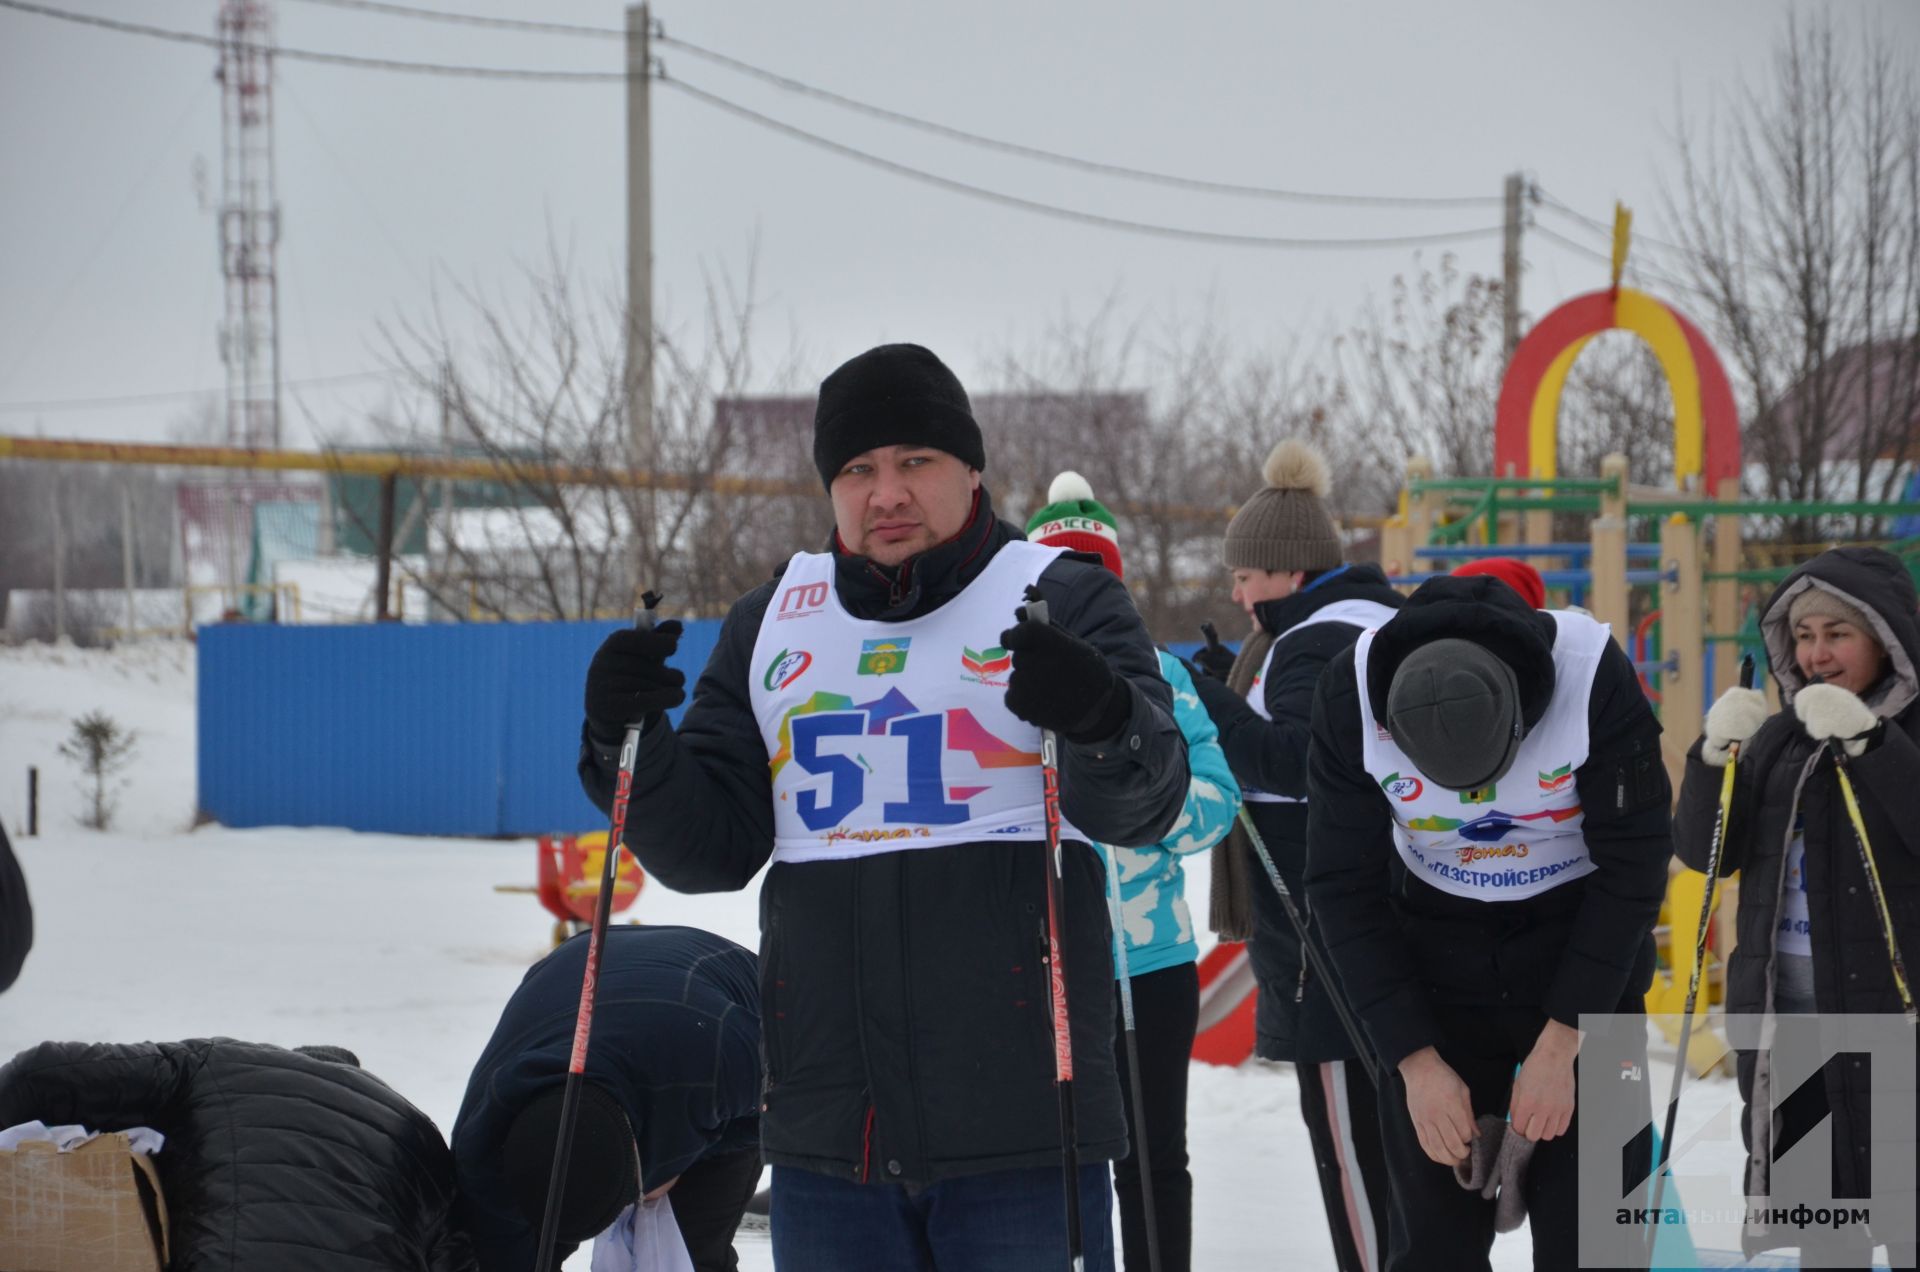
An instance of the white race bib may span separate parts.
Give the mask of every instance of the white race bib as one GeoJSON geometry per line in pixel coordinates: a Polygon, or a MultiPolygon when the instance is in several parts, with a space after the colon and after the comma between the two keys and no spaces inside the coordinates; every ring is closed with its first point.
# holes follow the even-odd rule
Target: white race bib
{"type": "MultiPolygon", "coordinates": [[[[763,619],[753,654],[751,700],[766,746],[773,779],[776,861],[831,860],[974,842],[995,837],[1045,839],[1040,731],[1009,713],[1004,700],[1012,658],[997,644],[1025,593],[1062,550],[1015,540],[1003,546],[969,587],[931,614],[901,622],[862,621],[845,612],[834,591],[834,561],[830,555],[802,553],[791,559],[763,619]]],[[[1062,838],[1086,838],[1063,823],[1062,838]]]]}
{"type": "Polygon", "coordinates": [[[1587,758],[1589,697],[1598,665],[1610,638],[1607,625],[1568,611],[1550,611],[1559,629],[1554,645],[1555,691],[1546,713],[1522,741],[1509,772],[1485,789],[1463,792],[1450,791],[1427,779],[1372,716],[1367,690],[1367,664],[1376,629],[1362,634],[1355,646],[1354,666],[1359,688],[1364,766],[1385,794],[1393,813],[1395,844],[1408,870],[1435,888],[1460,896],[1494,902],[1526,899],[1591,873],[1595,868],[1586,850],[1575,774],[1587,758]]]}

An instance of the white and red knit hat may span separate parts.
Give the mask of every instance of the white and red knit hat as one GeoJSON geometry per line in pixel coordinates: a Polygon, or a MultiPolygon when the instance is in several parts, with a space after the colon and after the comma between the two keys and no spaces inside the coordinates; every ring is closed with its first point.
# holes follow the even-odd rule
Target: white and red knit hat
{"type": "Polygon", "coordinates": [[[1117,524],[1111,512],[1094,498],[1091,487],[1084,477],[1074,471],[1064,471],[1054,478],[1048,489],[1048,503],[1030,518],[1025,529],[1029,539],[1036,543],[1097,554],[1116,576],[1123,576],[1123,565],[1118,541],[1117,524]]]}

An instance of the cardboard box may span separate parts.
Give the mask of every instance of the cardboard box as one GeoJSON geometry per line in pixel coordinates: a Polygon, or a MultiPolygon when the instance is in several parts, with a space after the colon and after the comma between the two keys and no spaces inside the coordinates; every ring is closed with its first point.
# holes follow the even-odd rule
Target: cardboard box
{"type": "Polygon", "coordinates": [[[0,1272],[165,1272],[167,1244],[167,1218],[156,1170],[147,1155],[132,1153],[124,1133],[104,1133],[76,1150],[62,1154],[49,1142],[28,1142],[11,1152],[0,1152],[0,1272]]]}

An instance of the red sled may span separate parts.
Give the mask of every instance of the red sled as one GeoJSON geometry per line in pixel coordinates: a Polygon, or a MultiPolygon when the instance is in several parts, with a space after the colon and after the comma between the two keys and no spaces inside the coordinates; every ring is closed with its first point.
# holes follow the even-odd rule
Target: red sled
{"type": "MultiPolygon", "coordinates": [[[[560,922],[591,924],[598,898],[608,832],[601,831],[583,835],[547,835],[538,840],[537,896],[544,908],[560,922]]],[[[646,881],[644,873],[630,852],[622,852],[617,863],[611,913],[619,913],[631,908],[646,881]]]]}
{"type": "Polygon", "coordinates": [[[1200,998],[1198,1027],[1191,1055],[1194,1060],[1235,1068],[1254,1054],[1257,989],[1250,957],[1243,942],[1220,942],[1199,963],[1200,998]]]}

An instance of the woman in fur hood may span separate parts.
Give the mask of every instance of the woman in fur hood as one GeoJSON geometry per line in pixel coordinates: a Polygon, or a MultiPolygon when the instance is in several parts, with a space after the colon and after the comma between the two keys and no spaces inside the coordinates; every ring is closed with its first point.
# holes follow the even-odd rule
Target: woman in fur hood
{"type": "MultiPolygon", "coordinates": [[[[1674,826],[1676,852],[1692,868],[1705,869],[1730,749],[1740,747],[1720,874],[1741,873],[1737,945],[1728,965],[1727,1006],[1731,1013],[1899,1013],[1902,1009],[1883,928],[1836,773],[1836,748],[1844,753],[1895,934],[1911,971],[1920,949],[1920,634],[1914,581],[1901,561],[1878,548],[1842,547],[1823,553],[1790,576],[1768,601],[1760,619],[1769,659],[1785,708],[1771,715],[1759,690],[1730,689],[1715,703],[1689,756],[1674,826]]],[[[1831,1111],[1836,1195],[1866,1197],[1871,1144],[1868,1069],[1844,1064],[1826,1069],[1826,1109],[1801,1111],[1816,1118],[1831,1111]]],[[[1742,1128],[1749,1150],[1747,1193],[1766,1195],[1775,1133],[1792,1134],[1769,1115],[1785,1093],[1769,1091],[1769,1072],[1757,1052],[1741,1052],[1737,1072],[1747,1109],[1742,1128]]],[[[1744,1240],[1749,1253],[1804,1240],[1797,1230],[1750,1225],[1744,1240]]],[[[1836,1235],[1851,1266],[1867,1266],[1868,1232],[1853,1229],[1836,1235]]],[[[1889,1249],[1895,1268],[1914,1263],[1914,1250],[1889,1249]]],[[[1912,1125],[1893,1132],[1910,1140],[1912,1125]]]]}

